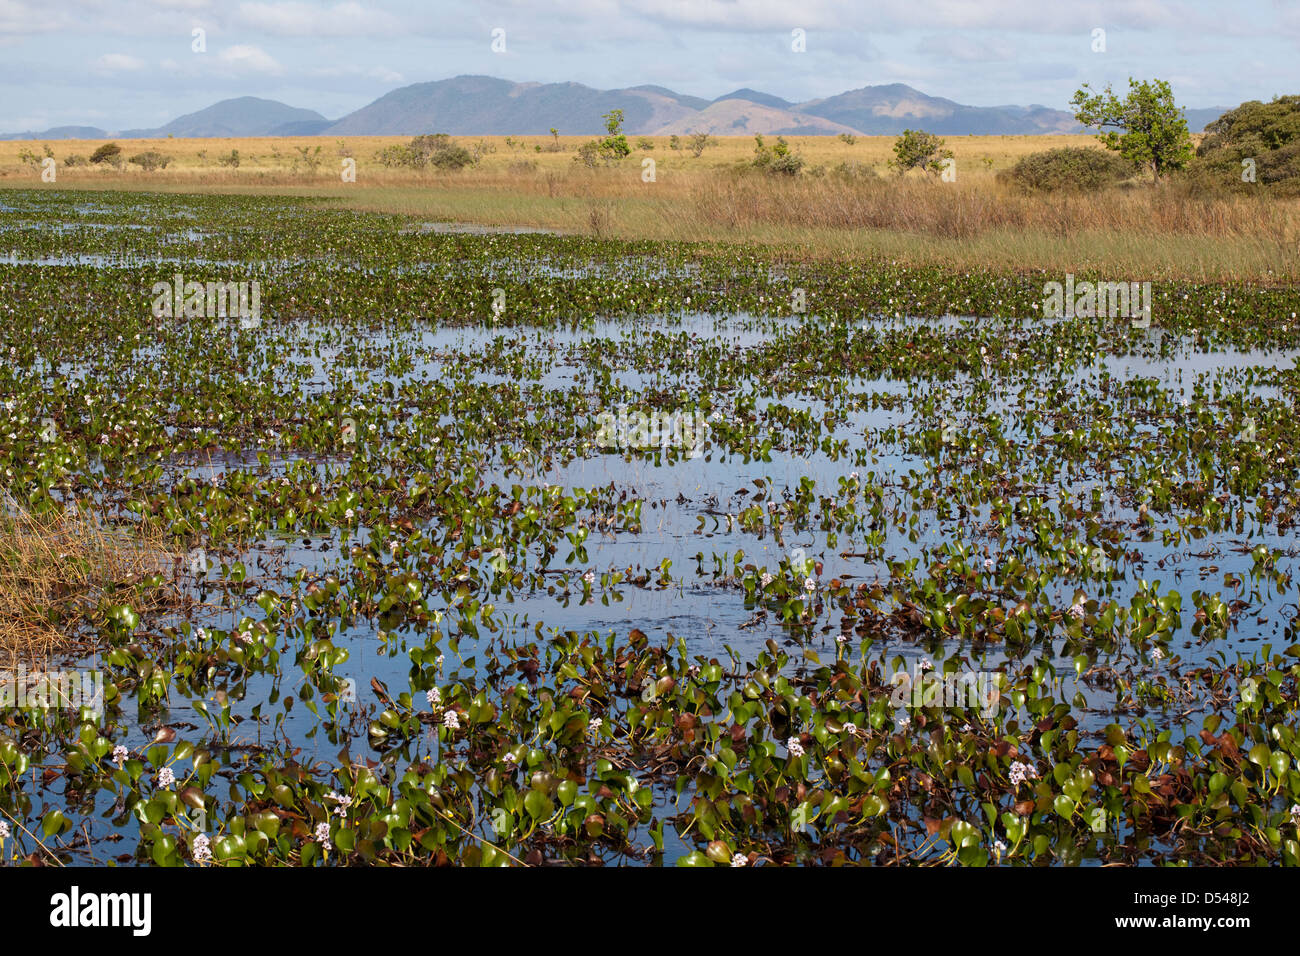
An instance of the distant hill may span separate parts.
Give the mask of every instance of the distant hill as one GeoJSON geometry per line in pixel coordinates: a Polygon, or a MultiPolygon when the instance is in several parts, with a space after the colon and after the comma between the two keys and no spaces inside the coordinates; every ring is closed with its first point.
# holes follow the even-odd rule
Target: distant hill
{"type": "Polygon", "coordinates": [[[801,112],[831,120],[870,135],[896,135],[909,128],[920,128],[940,135],[1056,133],[1077,132],[1083,130],[1070,113],[1039,106],[974,107],[961,105],[945,98],[931,97],[903,84],[864,87],[827,98],[802,104],[796,108],[801,112]]]}
{"type": "MultiPolygon", "coordinates": [[[[683,134],[697,131],[720,135],[836,135],[842,133],[895,136],[908,128],[920,128],[940,135],[1081,133],[1071,113],[1039,105],[975,107],[928,95],[904,84],[866,86],[826,98],[797,103],[745,87],[710,101],[652,84],[604,91],[576,83],[519,83],[487,76],[461,76],[401,87],[334,122],[316,112],[252,96],[229,99],[178,118],[161,127],[110,132],[94,127],[66,126],[40,132],[0,134],[0,139],[76,139],[196,137],[416,135],[435,131],[458,135],[547,135],[552,127],[566,135],[597,135],[604,130],[603,114],[622,109],[628,134],[683,134]]],[[[1187,109],[1188,128],[1198,133],[1225,109],[1187,109]]]]}
{"type": "Polygon", "coordinates": [[[693,100],[660,88],[644,87],[610,91],[597,90],[577,83],[517,83],[485,76],[461,76],[453,79],[416,84],[395,90],[329,126],[328,135],[407,135],[435,131],[458,135],[546,135],[552,126],[566,134],[596,134],[603,129],[602,115],[617,108],[624,111],[624,129],[634,133],[646,133],[699,111],[693,100]]]}
{"type": "Polygon", "coordinates": [[[247,96],[220,101],[200,111],[182,116],[157,129],[127,130],[120,134],[122,138],[164,138],[170,135],[179,138],[228,137],[244,137],[278,135],[316,135],[329,126],[331,122],[315,111],[292,107],[277,101],[247,96]],[[304,133],[286,133],[281,130],[306,124],[312,131],[304,133]]]}
{"type": "Polygon", "coordinates": [[[107,132],[96,127],[76,126],[63,126],[49,129],[43,132],[30,131],[18,133],[10,133],[0,134],[0,140],[33,140],[37,139],[54,140],[79,139],[103,139],[109,136],[107,132]]]}
{"type": "Polygon", "coordinates": [[[718,101],[701,110],[652,131],[660,135],[706,132],[715,135],[752,135],[757,133],[780,135],[833,135],[856,132],[853,128],[824,119],[737,98],[718,101]]]}
{"type": "Polygon", "coordinates": [[[1043,133],[1079,130],[1070,113],[1041,107],[970,107],[927,95],[901,84],[865,88],[797,105],[776,96],[743,88],[709,102],[650,85],[603,92],[577,83],[519,83],[483,76],[463,76],[403,87],[342,118],[325,131],[330,135],[406,135],[437,130],[455,135],[492,134],[546,134],[552,126],[566,134],[595,135],[603,129],[602,115],[613,109],[623,109],[625,131],[636,134],[686,133],[694,130],[733,135],[792,133],[807,135],[833,135],[844,132],[895,134],[908,127],[921,126],[936,133],[1043,133]]]}
{"type": "Polygon", "coordinates": [[[712,101],[716,104],[726,100],[742,100],[778,109],[788,109],[796,104],[776,96],[746,88],[742,88],[719,97],[712,101]]]}

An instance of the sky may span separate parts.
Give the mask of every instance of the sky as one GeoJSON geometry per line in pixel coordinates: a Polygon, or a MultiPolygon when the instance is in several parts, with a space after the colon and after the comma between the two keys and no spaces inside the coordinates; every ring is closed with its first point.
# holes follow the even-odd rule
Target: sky
{"type": "Polygon", "coordinates": [[[42,130],[58,125],[91,125],[111,131],[156,126],[229,97],[254,95],[312,109],[334,120],[403,85],[479,73],[517,81],[573,81],[604,89],[651,84],[710,99],[745,86],[798,102],[875,84],[901,83],[972,106],[1040,104],[1063,109],[1080,84],[1127,86],[1128,77],[1168,79],[1182,107],[1223,107],[1300,91],[1300,0],[800,0],[473,0],[374,0],[0,0],[0,131],[42,130]]]}

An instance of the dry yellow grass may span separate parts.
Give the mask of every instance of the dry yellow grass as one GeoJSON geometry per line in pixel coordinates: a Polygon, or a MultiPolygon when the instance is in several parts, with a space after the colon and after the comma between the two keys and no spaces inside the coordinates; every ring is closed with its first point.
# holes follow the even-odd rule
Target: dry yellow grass
{"type": "MultiPolygon", "coordinates": [[[[338,179],[342,157],[356,159],[361,183],[371,176],[388,181],[409,181],[413,174],[382,169],[376,159],[386,147],[407,143],[411,137],[274,137],[116,140],[125,159],[150,150],[163,153],[174,161],[167,173],[227,174],[230,169],[217,161],[237,149],[240,155],[239,176],[306,172],[300,150],[305,149],[313,155],[319,146],[320,177],[338,179]]],[[[559,151],[551,151],[556,142],[549,136],[455,136],[459,145],[484,149],[478,170],[488,174],[505,172],[522,163],[534,163],[540,172],[557,172],[572,168],[578,147],[593,137],[559,136],[559,151]]],[[[1010,166],[1029,153],[1062,146],[1096,144],[1090,135],[949,136],[946,143],[956,156],[960,175],[982,176],[1010,166]]],[[[654,144],[651,150],[636,148],[641,136],[629,137],[638,179],[641,157],[654,158],[661,176],[705,171],[730,166],[753,155],[754,137],[720,137],[697,158],[686,148],[672,150],[667,137],[647,137],[654,144]]],[[[68,168],[65,161],[71,156],[89,157],[104,140],[0,141],[0,177],[22,176],[39,180],[39,170],[19,158],[25,152],[43,156],[47,146],[54,152],[60,180],[79,182],[87,177],[112,178],[124,175],[111,167],[68,168]]],[[[812,164],[867,163],[883,173],[892,156],[893,136],[859,137],[852,146],[832,136],[787,137],[787,141],[812,164]]],[[[156,179],[167,176],[130,167],[127,178],[156,179]]]]}
{"type": "MultiPolygon", "coordinates": [[[[833,137],[792,137],[789,142],[821,176],[785,177],[736,174],[753,155],[753,137],[722,137],[697,158],[687,149],[671,150],[667,137],[652,137],[653,150],[634,145],[632,157],[613,168],[588,169],[576,161],[576,148],[590,137],[560,137],[557,151],[550,137],[457,137],[459,144],[481,151],[479,165],[453,174],[385,168],[376,161],[381,151],[410,137],[121,140],[124,157],[155,149],[175,160],[165,171],[63,165],[69,155],[89,156],[99,142],[59,141],[49,143],[59,164],[56,188],[269,193],[320,197],[349,208],[438,220],[535,227],[636,238],[765,244],[791,255],[844,257],[883,256],[916,264],[1066,271],[1102,270],[1119,275],[1156,279],[1294,281],[1300,237],[1300,201],[1250,197],[1195,198],[1173,185],[1153,189],[1142,183],[1084,196],[1023,197],[1002,185],[995,175],[1027,154],[1055,147],[1096,145],[1092,136],[1025,136],[947,137],[958,164],[955,184],[916,174],[900,179],[888,169],[893,137],[861,137],[852,145],[833,137]],[[356,159],[357,182],[344,184],[339,176],[343,157],[356,159]],[[876,179],[836,175],[842,163],[876,172],[876,179]],[[320,166],[314,175],[304,166],[300,149],[318,150],[320,166]],[[241,155],[237,170],[215,162],[233,149],[241,155]],[[642,181],[644,158],[655,160],[654,182],[642,181]]],[[[42,154],[44,144],[4,142],[0,144],[0,188],[40,186],[39,168],[19,155],[42,154]]]]}
{"type": "Polygon", "coordinates": [[[178,557],[166,551],[161,534],[138,528],[130,530],[108,526],[96,516],[74,509],[37,516],[9,500],[0,501],[0,661],[42,659],[67,650],[77,639],[62,628],[61,621],[78,619],[80,610],[94,603],[105,587],[163,573],[173,567],[178,557]]]}

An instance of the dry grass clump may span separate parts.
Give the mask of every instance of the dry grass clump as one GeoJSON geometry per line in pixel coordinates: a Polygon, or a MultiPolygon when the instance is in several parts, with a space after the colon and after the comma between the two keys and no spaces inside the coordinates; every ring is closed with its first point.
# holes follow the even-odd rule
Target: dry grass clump
{"type": "Polygon", "coordinates": [[[1110,230],[1127,233],[1241,239],[1270,233],[1290,242],[1300,239],[1300,221],[1295,203],[1236,197],[1193,197],[1174,186],[1113,188],[1092,192],[1047,197],[1021,194],[989,181],[947,183],[918,178],[883,178],[850,183],[830,178],[779,179],[749,176],[719,177],[694,191],[694,216],[703,221],[724,223],[732,227],[756,223],[793,227],[890,230],[948,238],[969,238],[995,230],[1032,230],[1062,236],[1078,232],[1110,230]]]}
{"type": "MultiPolygon", "coordinates": [[[[176,556],[167,551],[161,531],[145,526],[123,527],[109,525],[98,515],[73,508],[38,516],[18,505],[12,498],[0,497],[0,659],[42,657],[70,650],[82,642],[76,630],[107,589],[165,572],[175,564],[176,556]]],[[[132,593],[132,604],[138,613],[162,605],[165,599],[161,591],[132,593]]]]}

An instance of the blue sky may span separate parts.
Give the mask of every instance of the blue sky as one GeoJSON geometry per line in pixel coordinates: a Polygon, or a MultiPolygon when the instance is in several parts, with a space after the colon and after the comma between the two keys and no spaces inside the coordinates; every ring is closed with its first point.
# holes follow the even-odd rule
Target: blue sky
{"type": "Polygon", "coordinates": [[[314,2],[305,0],[0,0],[0,131],[15,131],[78,123],[113,129],[154,126],[232,96],[261,95],[338,118],[400,85],[475,72],[521,81],[575,81],[604,89],[651,83],[710,99],[744,85],[798,101],[872,84],[899,82],[970,105],[1042,104],[1063,109],[1080,83],[1125,85],[1128,76],[1167,78],[1184,107],[1224,106],[1300,91],[1300,0],[1084,0],[845,0],[571,0],[314,2]],[[206,52],[192,51],[195,27],[205,30],[206,52]],[[505,30],[505,52],[492,51],[493,30],[505,30]],[[806,52],[791,50],[794,29],[805,32],[806,52]],[[1105,30],[1105,52],[1093,52],[1093,31],[1105,30]]]}

